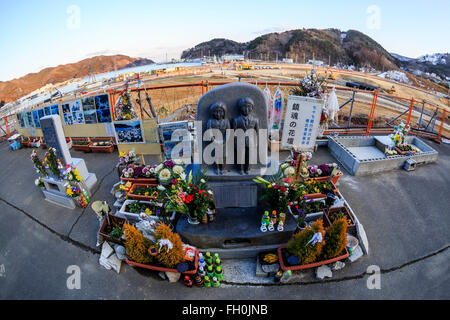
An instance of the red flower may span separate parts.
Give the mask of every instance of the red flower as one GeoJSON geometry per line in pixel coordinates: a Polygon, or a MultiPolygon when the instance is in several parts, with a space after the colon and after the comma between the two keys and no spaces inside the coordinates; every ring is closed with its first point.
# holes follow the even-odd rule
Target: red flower
{"type": "Polygon", "coordinates": [[[193,201],[193,197],[191,195],[187,195],[185,199],[186,204],[187,203],[191,203],[189,202],[193,201]]]}

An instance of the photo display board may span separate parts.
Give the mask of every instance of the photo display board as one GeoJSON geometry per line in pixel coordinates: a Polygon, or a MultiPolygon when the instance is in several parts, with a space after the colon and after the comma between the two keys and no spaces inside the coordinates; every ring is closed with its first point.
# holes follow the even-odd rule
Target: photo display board
{"type": "Polygon", "coordinates": [[[191,158],[192,154],[191,142],[189,138],[188,121],[179,121],[177,122],[167,123],[163,123],[159,124],[160,131],[162,139],[163,148],[165,155],[167,159],[174,159],[191,158]],[[177,141],[172,141],[172,134],[177,130],[183,130],[188,137],[181,137],[181,135],[177,141]],[[181,154],[173,154],[173,149],[180,144],[182,149],[181,154]]]}
{"type": "Polygon", "coordinates": [[[128,144],[145,143],[145,139],[143,133],[141,120],[127,120],[125,121],[118,121],[114,122],[114,130],[117,144],[128,144]]]}
{"type": "Polygon", "coordinates": [[[283,130],[281,148],[289,149],[294,146],[299,151],[310,151],[314,149],[319,129],[320,120],[322,112],[323,100],[306,97],[296,96],[288,96],[287,107],[283,130]]]}

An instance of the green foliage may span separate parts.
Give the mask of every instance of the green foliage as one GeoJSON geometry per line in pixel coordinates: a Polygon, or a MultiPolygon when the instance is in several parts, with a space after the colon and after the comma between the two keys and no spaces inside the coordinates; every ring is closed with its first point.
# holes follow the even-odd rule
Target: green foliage
{"type": "Polygon", "coordinates": [[[123,233],[122,228],[116,227],[114,227],[112,231],[110,233],[110,237],[114,239],[119,239],[122,235],[123,233]]]}
{"type": "Polygon", "coordinates": [[[322,251],[323,243],[317,243],[314,245],[307,243],[314,237],[314,233],[318,233],[323,231],[323,225],[322,220],[317,220],[312,227],[308,227],[302,231],[298,233],[294,234],[287,244],[287,248],[288,252],[298,257],[300,261],[300,264],[309,264],[315,262],[320,255],[322,251]]]}
{"type": "Polygon", "coordinates": [[[341,218],[335,220],[332,224],[326,231],[325,238],[324,237],[325,244],[322,251],[322,257],[325,261],[325,259],[331,259],[341,254],[345,248],[347,244],[347,234],[346,236],[347,228],[347,221],[345,218],[341,218]]]}

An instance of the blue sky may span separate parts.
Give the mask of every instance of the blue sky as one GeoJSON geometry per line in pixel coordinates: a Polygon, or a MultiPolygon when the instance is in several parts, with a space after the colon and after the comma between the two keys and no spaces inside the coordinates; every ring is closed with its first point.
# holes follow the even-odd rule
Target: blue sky
{"type": "Polygon", "coordinates": [[[277,0],[240,1],[230,0],[225,1],[131,0],[124,1],[34,0],[0,0],[0,81],[10,80],[44,68],[77,61],[100,54],[123,54],[163,61],[166,55],[170,58],[179,58],[182,50],[213,38],[226,38],[241,42],[249,41],[264,33],[277,32],[299,28],[337,28],[343,30],[356,29],[372,37],[389,51],[415,58],[423,54],[450,51],[449,23],[450,0],[417,1],[413,0],[331,1],[277,0]]]}

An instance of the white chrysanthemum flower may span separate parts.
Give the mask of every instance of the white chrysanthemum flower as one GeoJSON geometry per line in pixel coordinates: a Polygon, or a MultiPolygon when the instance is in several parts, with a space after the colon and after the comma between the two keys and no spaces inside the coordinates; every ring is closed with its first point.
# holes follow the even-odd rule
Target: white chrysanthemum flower
{"type": "Polygon", "coordinates": [[[158,185],[157,189],[161,191],[167,190],[166,189],[164,186],[160,185],[158,185]]]}
{"type": "Polygon", "coordinates": [[[210,190],[208,190],[208,193],[212,195],[214,193],[210,190]]]}
{"type": "Polygon", "coordinates": [[[164,169],[160,171],[159,176],[160,181],[168,181],[171,177],[171,173],[169,169],[164,169]]]}
{"type": "Polygon", "coordinates": [[[184,168],[178,165],[177,165],[172,168],[174,169],[172,169],[175,174],[179,175],[183,173],[184,173],[184,168]]]}
{"type": "Polygon", "coordinates": [[[289,165],[288,163],[285,163],[280,166],[282,170],[286,169],[289,165]]]}
{"type": "Polygon", "coordinates": [[[163,165],[162,163],[158,165],[155,169],[156,172],[158,172],[164,168],[164,163],[163,165]]]}
{"type": "Polygon", "coordinates": [[[186,174],[183,172],[184,173],[180,174],[180,179],[183,181],[187,180],[186,179],[186,174]]]}
{"type": "Polygon", "coordinates": [[[207,182],[203,179],[201,179],[200,181],[201,183],[205,183],[207,182]]]}
{"type": "Polygon", "coordinates": [[[36,179],[35,181],[35,185],[38,186],[39,184],[39,179],[36,179]]]}
{"type": "Polygon", "coordinates": [[[291,166],[287,167],[284,171],[284,175],[287,177],[292,176],[295,174],[295,168],[291,166]]]}
{"type": "Polygon", "coordinates": [[[182,160],[178,159],[175,159],[173,160],[176,165],[183,165],[184,164],[182,160]]]}

